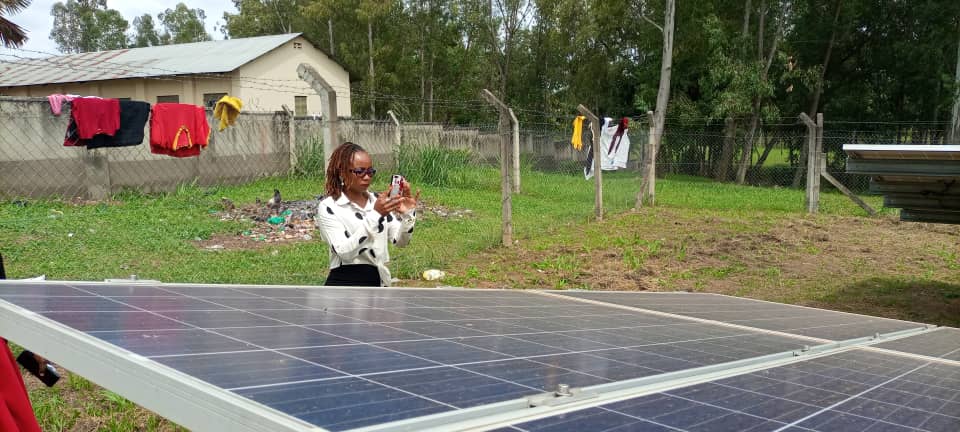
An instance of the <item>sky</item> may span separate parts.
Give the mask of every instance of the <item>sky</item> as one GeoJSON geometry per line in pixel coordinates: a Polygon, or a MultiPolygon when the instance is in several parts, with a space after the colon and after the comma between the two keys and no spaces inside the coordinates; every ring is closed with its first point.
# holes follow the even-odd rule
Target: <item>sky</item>
{"type": "MultiPolygon", "coordinates": [[[[21,47],[24,51],[12,51],[0,47],[0,54],[14,54],[20,56],[36,57],[45,55],[29,51],[37,51],[52,54],[58,53],[55,43],[48,38],[54,21],[49,11],[58,0],[33,0],[28,8],[15,15],[5,17],[28,31],[29,40],[21,47]]],[[[169,8],[173,8],[177,2],[172,0],[108,0],[107,4],[109,8],[118,10],[125,19],[130,23],[131,27],[128,33],[132,32],[132,22],[135,17],[150,13],[156,21],[156,15],[169,8]]],[[[217,28],[223,22],[222,17],[225,10],[236,14],[236,10],[231,0],[182,0],[190,8],[199,8],[204,10],[206,17],[205,24],[207,31],[215,40],[224,38],[222,34],[217,28]]],[[[0,60],[13,60],[8,56],[0,56],[0,60]]],[[[158,30],[162,28],[158,25],[158,30]]]]}

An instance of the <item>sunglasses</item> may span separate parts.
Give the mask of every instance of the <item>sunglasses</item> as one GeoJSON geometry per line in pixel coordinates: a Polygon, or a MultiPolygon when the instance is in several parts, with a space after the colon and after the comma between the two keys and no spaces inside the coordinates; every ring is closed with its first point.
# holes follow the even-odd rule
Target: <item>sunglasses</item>
{"type": "Polygon", "coordinates": [[[350,169],[349,171],[355,174],[356,175],[361,177],[366,174],[372,177],[376,174],[377,170],[373,168],[367,168],[365,169],[361,168],[359,169],[350,169]]]}

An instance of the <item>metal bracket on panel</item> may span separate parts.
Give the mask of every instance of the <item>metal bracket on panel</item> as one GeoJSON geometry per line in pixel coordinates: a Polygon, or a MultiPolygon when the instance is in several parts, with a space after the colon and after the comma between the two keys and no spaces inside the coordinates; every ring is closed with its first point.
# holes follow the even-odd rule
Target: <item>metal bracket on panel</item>
{"type": "Polygon", "coordinates": [[[556,391],[529,397],[527,399],[529,407],[554,406],[558,406],[570,403],[583,401],[583,400],[597,397],[599,395],[594,392],[585,392],[581,389],[571,388],[566,384],[559,384],[556,391]]]}
{"type": "Polygon", "coordinates": [[[134,274],[128,279],[105,279],[104,282],[109,283],[131,283],[152,284],[159,284],[162,282],[155,280],[143,280],[139,279],[138,275],[134,274]]]}

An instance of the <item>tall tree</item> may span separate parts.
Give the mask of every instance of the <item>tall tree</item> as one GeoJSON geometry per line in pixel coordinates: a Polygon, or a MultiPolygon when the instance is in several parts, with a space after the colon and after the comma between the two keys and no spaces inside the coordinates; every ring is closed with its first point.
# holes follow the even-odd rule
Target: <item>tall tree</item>
{"type": "Polygon", "coordinates": [[[77,53],[125,48],[127,44],[126,32],[129,24],[118,11],[108,8],[106,0],[67,0],[67,2],[58,2],[52,6],[51,11],[54,21],[50,37],[57,45],[60,52],[67,53],[77,53]]]}
{"type": "Polygon", "coordinates": [[[645,162],[644,166],[646,179],[641,183],[641,190],[638,192],[635,207],[638,208],[642,206],[645,197],[653,198],[647,194],[648,188],[652,189],[652,185],[655,180],[652,165],[655,163],[665,129],[666,113],[669,101],[674,41],[675,15],[675,0],[666,0],[666,6],[664,12],[664,24],[661,29],[663,37],[663,44],[659,86],[657,96],[656,108],[654,112],[654,138],[653,148],[645,157],[645,162]]]}
{"type": "Polygon", "coordinates": [[[145,47],[156,46],[161,44],[160,36],[155,26],[153,18],[150,14],[144,14],[141,16],[134,18],[133,25],[135,33],[131,39],[131,47],[145,47]]]}
{"type": "Polygon", "coordinates": [[[204,23],[206,17],[203,9],[196,8],[192,9],[182,2],[176,5],[174,9],[166,9],[165,12],[158,14],[158,18],[165,29],[162,39],[165,44],[175,44],[208,41],[212,39],[206,31],[204,23]]]}
{"type": "Polygon", "coordinates": [[[308,2],[304,0],[233,0],[237,13],[224,12],[223,17],[225,24],[222,28],[226,37],[245,37],[298,32],[305,31],[310,24],[306,21],[302,12],[302,7],[308,2]]]}
{"type": "MultiPolygon", "coordinates": [[[[954,97],[949,134],[948,143],[957,144],[960,136],[960,41],[958,41],[957,54],[957,61],[956,65],[954,85],[956,88],[954,92],[954,97]]],[[[960,34],[960,28],[958,28],[958,34],[960,34]]]]}
{"type": "Polygon", "coordinates": [[[0,45],[13,48],[21,46],[27,39],[25,30],[16,24],[6,19],[5,16],[13,15],[29,6],[31,0],[0,0],[0,45]]]}
{"type": "Polygon", "coordinates": [[[760,73],[757,87],[759,91],[754,95],[749,130],[744,146],[737,172],[737,184],[744,184],[746,173],[751,164],[753,148],[761,115],[761,111],[765,98],[772,95],[772,89],[768,82],[769,71],[781,40],[788,16],[790,5],[790,0],[778,1],[778,6],[771,10],[767,8],[765,1],[761,0],[760,4],[759,19],[757,35],[757,53],[760,73]],[[772,40],[768,53],[764,51],[764,41],[768,37],[765,31],[765,23],[767,14],[772,12],[774,15],[776,28],[771,36],[772,40]]]}

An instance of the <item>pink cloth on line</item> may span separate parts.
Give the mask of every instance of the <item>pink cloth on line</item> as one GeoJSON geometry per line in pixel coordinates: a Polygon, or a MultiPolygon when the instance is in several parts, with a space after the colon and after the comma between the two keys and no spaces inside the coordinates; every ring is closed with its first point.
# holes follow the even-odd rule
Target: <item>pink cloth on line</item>
{"type": "Polygon", "coordinates": [[[70,94],[52,94],[47,96],[48,101],[50,105],[51,111],[54,115],[59,116],[62,111],[62,105],[64,101],[70,101],[79,96],[70,94]]]}

